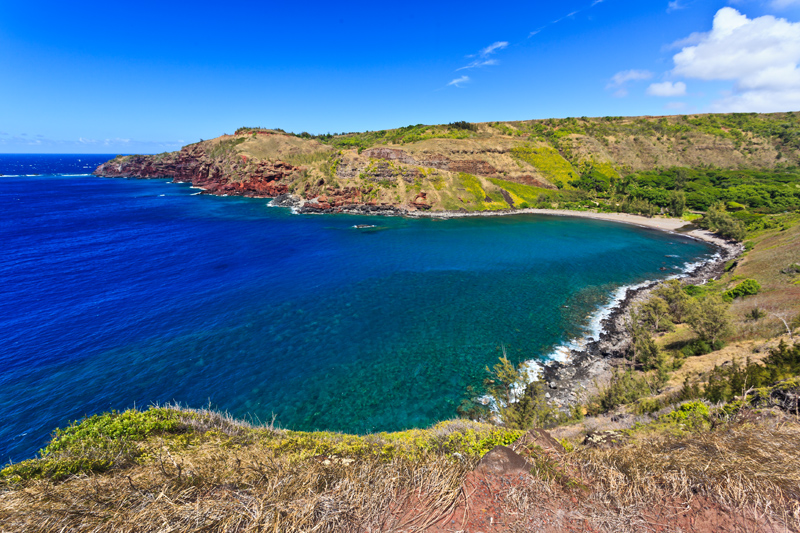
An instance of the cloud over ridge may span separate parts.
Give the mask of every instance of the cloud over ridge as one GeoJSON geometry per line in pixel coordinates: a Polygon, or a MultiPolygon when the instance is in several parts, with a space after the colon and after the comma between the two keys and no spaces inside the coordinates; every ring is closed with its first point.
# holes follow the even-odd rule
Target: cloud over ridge
{"type": "Polygon", "coordinates": [[[735,82],[733,93],[713,103],[714,111],[782,111],[800,108],[800,24],[769,15],[751,19],[732,8],[726,7],[719,10],[715,15],[711,31],[704,34],[693,34],[693,40],[697,43],[685,47],[673,57],[675,66],[671,74],[683,77],[707,81],[726,80],[735,82]]]}

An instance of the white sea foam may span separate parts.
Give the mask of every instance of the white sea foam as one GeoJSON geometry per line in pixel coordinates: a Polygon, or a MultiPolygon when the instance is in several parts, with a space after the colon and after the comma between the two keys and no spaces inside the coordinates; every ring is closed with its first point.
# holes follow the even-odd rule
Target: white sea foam
{"type": "MultiPolygon", "coordinates": [[[[647,280],[637,284],[622,286],[613,291],[609,302],[590,315],[586,333],[583,337],[571,340],[567,343],[556,346],[550,353],[545,356],[544,361],[554,361],[568,364],[574,352],[584,350],[588,343],[599,339],[603,331],[603,323],[619,306],[624,300],[629,289],[637,290],[651,285],[659,280],[647,280]]],[[[710,256],[693,262],[687,262],[680,268],[680,272],[669,276],[663,279],[679,279],[685,277],[703,265],[719,260],[722,256],[719,251],[710,256]]],[[[524,363],[537,363],[536,359],[524,363]]]]}

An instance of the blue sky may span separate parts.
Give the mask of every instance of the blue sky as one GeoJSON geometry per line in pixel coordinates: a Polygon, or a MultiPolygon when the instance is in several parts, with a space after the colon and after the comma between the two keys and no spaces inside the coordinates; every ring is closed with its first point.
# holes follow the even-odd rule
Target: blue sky
{"type": "Polygon", "coordinates": [[[156,153],[248,126],[281,127],[288,131],[317,133],[376,130],[420,123],[509,120],[575,116],[650,115],[722,111],[800,111],[800,0],[569,0],[558,2],[502,2],[304,3],[259,1],[174,3],[168,1],[0,2],[0,153],[156,153]]]}

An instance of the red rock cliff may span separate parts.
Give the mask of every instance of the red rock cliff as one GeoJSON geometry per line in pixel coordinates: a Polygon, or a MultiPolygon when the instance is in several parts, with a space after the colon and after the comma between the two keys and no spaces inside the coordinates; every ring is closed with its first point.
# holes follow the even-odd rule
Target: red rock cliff
{"type": "Polygon", "coordinates": [[[176,182],[187,182],[204,189],[204,193],[218,195],[234,195],[250,197],[274,197],[288,192],[287,180],[298,168],[281,161],[259,161],[237,154],[230,154],[226,157],[210,158],[201,144],[193,144],[185,147],[177,152],[148,156],[131,156],[114,159],[101,165],[94,171],[95,175],[106,177],[169,178],[176,182]]]}

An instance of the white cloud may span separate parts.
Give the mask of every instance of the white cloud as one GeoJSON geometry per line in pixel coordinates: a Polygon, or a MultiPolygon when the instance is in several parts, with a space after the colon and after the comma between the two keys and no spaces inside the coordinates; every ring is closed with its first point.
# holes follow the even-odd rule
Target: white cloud
{"type": "Polygon", "coordinates": [[[614,97],[624,97],[628,95],[628,91],[626,85],[630,82],[649,80],[653,77],[653,73],[646,70],[637,70],[627,70],[618,72],[612,77],[606,87],[606,89],[616,89],[614,93],[614,97]]]}
{"type": "Polygon", "coordinates": [[[708,33],[700,32],[694,32],[687,37],[676,41],[665,47],[665,49],[674,49],[683,48],[687,46],[691,46],[699,44],[705,40],[708,36],[708,33]]]}
{"type": "Polygon", "coordinates": [[[650,85],[646,91],[647,94],[652,96],[667,97],[686,96],[686,84],[683,82],[672,82],[666,81],[661,83],[654,83],[650,85]]]}
{"type": "Polygon", "coordinates": [[[499,50],[505,49],[509,43],[505,41],[498,41],[481,50],[478,54],[482,57],[485,57],[499,50]]]}
{"type": "Polygon", "coordinates": [[[681,4],[679,0],[673,0],[668,3],[667,12],[668,13],[669,13],[673,11],[684,9],[686,8],[686,6],[681,4]]]}
{"type": "Polygon", "coordinates": [[[123,144],[123,145],[131,143],[131,139],[117,138],[113,139],[105,139],[103,143],[106,146],[123,144]]]}
{"type": "Polygon", "coordinates": [[[773,0],[770,2],[770,6],[775,9],[786,9],[795,6],[800,6],[800,0],[773,0]]]}
{"type": "Polygon", "coordinates": [[[477,59],[466,65],[455,70],[458,71],[468,69],[477,68],[487,66],[497,65],[498,61],[495,59],[490,59],[490,56],[499,50],[505,49],[509,43],[505,41],[498,41],[479,51],[477,55],[473,54],[466,57],[477,57],[477,59]]]}
{"type": "Polygon", "coordinates": [[[469,77],[465,75],[458,78],[454,79],[447,84],[447,86],[450,86],[461,87],[461,85],[470,81],[469,77]]]}
{"type": "Polygon", "coordinates": [[[456,69],[456,71],[467,69],[476,68],[484,66],[488,66],[497,65],[498,61],[494,59],[489,59],[487,60],[478,60],[474,61],[467,65],[456,69]]]}
{"type": "Polygon", "coordinates": [[[627,70],[616,73],[611,79],[607,87],[608,88],[619,87],[631,81],[639,81],[648,80],[653,77],[653,73],[646,70],[627,70]]]}
{"type": "Polygon", "coordinates": [[[532,37],[536,35],[545,29],[552,25],[557,24],[580,13],[591,9],[600,4],[604,2],[604,0],[593,0],[591,4],[587,7],[582,9],[575,10],[567,14],[544,25],[537,29],[530,32],[528,38],[532,37]]]}
{"type": "Polygon", "coordinates": [[[800,22],[793,23],[781,18],[766,16],[749,19],[734,8],[724,7],[716,13],[711,31],[697,37],[697,44],[685,47],[673,57],[675,65],[672,73],[683,77],[704,80],[727,80],[735,82],[732,93],[715,102],[712,107],[717,111],[783,111],[800,109],[800,22]]]}

